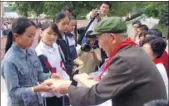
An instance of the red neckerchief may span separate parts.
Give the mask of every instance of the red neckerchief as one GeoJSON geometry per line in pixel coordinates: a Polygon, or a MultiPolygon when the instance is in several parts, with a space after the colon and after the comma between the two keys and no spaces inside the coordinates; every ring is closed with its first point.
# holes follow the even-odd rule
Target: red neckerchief
{"type": "Polygon", "coordinates": [[[160,58],[155,58],[153,61],[155,64],[162,63],[164,66],[166,70],[168,77],[169,79],[169,73],[168,66],[169,68],[168,61],[169,60],[168,57],[169,57],[167,52],[165,50],[160,58]]]}
{"type": "Polygon", "coordinates": [[[101,80],[101,77],[106,70],[108,69],[109,65],[112,60],[112,59],[117,52],[122,48],[127,46],[132,45],[134,46],[137,45],[137,44],[133,42],[130,38],[127,38],[127,39],[120,43],[120,45],[114,49],[108,59],[105,63],[103,72],[102,72],[99,77],[101,80]]]}

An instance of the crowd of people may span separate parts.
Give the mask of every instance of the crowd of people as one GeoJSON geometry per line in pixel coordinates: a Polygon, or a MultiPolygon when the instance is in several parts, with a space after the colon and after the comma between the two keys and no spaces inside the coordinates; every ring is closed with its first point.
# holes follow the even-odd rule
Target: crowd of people
{"type": "Polygon", "coordinates": [[[0,35],[3,36],[7,35],[11,29],[11,26],[14,19],[5,19],[7,20],[3,19],[4,24],[3,22],[0,29],[0,35]]]}
{"type": "Polygon", "coordinates": [[[109,100],[113,102],[109,106],[168,106],[168,81],[169,76],[168,65],[168,54],[167,43],[169,36],[168,32],[165,39],[162,36],[162,32],[157,29],[150,29],[139,21],[132,22],[132,26],[136,30],[132,38],[127,35],[127,26],[125,20],[121,17],[108,17],[108,13],[111,7],[110,2],[103,2],[98,9],[92,9],[86,17],[90,21],[86,29],[81,45],[77,44],[74,31],[77,23],[72,14],[72,8],[68,7],[63,8],[60,13],[57,13],[53,21],[35,22],[26,18],[19,18],[14,21],[11,28],[8,32],[7,37],[7,41],[5,49],[5,56],[3,59],[1,67],[2,71],[2,75],[5,80],[7,86],[8,100],[8,106],[88,106],[96,106],[109,100]],[[82,87],[78,82],[73,79],[74,75],[85,73],[91,75],[90,79],[98,82],[91,87],[82,87]],[[34,50],[30,48],[33,42],[37,28],[40,29],[39,41],[38,44],[34,50]],[[53,82],[45,81],[49,79],[67,81],[71,81],[71,84],[58,84],[57,86],[53,86],[53,82]],[[83,63],[83,67],[76,69],[80,64],[74,60],[78,60],[83,63]]]}
{"type": "MultiPolygon", "coordinates": [[[[8,18],[6,19],[2,19],[2,23],[3,22],[0,28],[0,33],[1,37],[6,36],[7,36],[9,32],[10,32],[12,28],[12,23],[17,19],[15,18],[8,18]]],[[[31,19],[29,20],[31,20],[36,24],[37,28],[41,28],[41,26],[44,22],[48,22],[51,21],[47,18],[49,17],[44,17],[46,18],[31,19]]]]}

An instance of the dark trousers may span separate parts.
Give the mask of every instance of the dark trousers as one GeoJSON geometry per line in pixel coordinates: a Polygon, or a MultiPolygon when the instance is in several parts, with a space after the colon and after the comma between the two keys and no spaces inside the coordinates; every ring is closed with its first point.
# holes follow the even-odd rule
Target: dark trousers
{"type": "Polygon", "coordinates": [[[46,98],[46,105],[49,106],[70,106],[69,99],[67,96],[64,96],[59,98],[55,96],[54,97],[50,97],[46,98]]]}

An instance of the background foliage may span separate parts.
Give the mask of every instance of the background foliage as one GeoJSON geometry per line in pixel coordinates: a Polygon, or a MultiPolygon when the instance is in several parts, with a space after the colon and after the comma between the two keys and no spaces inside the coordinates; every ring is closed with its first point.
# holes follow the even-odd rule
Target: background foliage
{"type": "MultiPolygon", "coordinates": [[[[13,3],[14,9],[21,15],[25,16],[29,16],[32,14],[38,16],[43,13],[44,14],[46,14],[52,17],[54,17],[64,6],[68,6],[73,8],[73,15],[77,18],[84,18],[84,17],[91,9],[95,8],[99,8],[99,7],[102,2],[100,1],[59,1],[55,2],[51,1],[52,2],[44,1],[35,1],[31,2],[17,2],[13,3]]],[[[118,16],[123,16],[130,12],[135,13],[142,12],[151,17],[160,17],[161,11],[163,9],[168,8],[168,2],[140,2],[142,1],[136,2],[129,2],[111,1],[113,2],[109,2],[112,4],[112,8],[110,9],[109,16],[115,15],[118,16]]]]}

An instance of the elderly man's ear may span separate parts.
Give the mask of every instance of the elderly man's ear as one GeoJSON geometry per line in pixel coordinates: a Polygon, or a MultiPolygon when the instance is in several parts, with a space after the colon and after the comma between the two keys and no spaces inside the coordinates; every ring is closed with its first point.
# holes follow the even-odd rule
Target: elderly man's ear
{"type": "Polygon", "coordinates": [[[111,39],[110,37],[112,44],[116,43],[117,36],[115,34],[111,33],[110,32],[111,39]]]}

